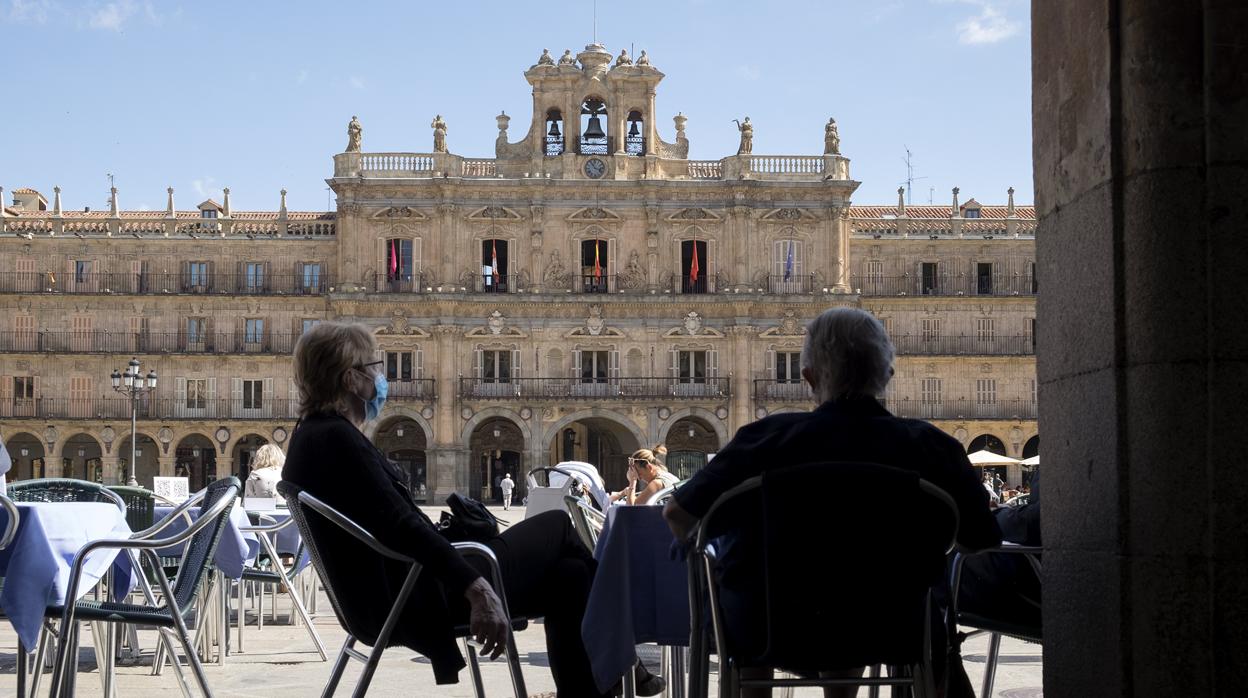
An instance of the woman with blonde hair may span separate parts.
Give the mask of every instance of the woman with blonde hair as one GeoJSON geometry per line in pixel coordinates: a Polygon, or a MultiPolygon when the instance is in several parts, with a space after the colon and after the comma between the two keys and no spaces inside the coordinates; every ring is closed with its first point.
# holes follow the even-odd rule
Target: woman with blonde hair
{"type": "MultiPolygon", "coordinates": [[[[467,623],[483,654],[496,657],[505,650],[509,624],[501,600],[483,574],[485,567],[479,558],[464,559],[413,501],[401,471],[365,436],[363,425],[380,417],[389,387],[373,334],[363,325],[322,322],[299,338],[294,354],[295,382],[300,394],[300,421],[292,434],[282,480],[326,502],[375,536],[383,545],[410,557],[424,567],[390,642],[407,646],[430,658],[437,684],[455,683],[464,662],[456,647],[454,626],[467,623]]],[[[549,663],[560,698],[609,696],[595,685],[580,630],[596,563],[577,536],[565,511],[552,511],[518,522],[496,537],[482,542],[498,557],[510,611],[518,616],[543,616],[549,663]]],[[[378,633],[408,569],[384,559],[346,534],[328,528],[317,542],[329,580],[343,605],[344,623],[378,633]]]]}
{"type": "Polygon", "coordinates": [[[245,497],[268,498],[276,498],[280,496],[275,488],[282,477],[282,468],[285,461],[285,455],[278,446],[271,444],[265,444],[256,451],[250,463],[251,471],[247,478],[245,486],[245,497]]]}
{"type": "Polygon", "coordinates": [[[661,444],[651,449],[639,449],[630,456],[627,470],[628,486],[610,497],[612,501],[625,500],[628,505],[644,505],[654,503],[654,499],[659,492],[678,483],[679,479],[668,471],[661,461],[667,454],[667,448],[661,444]],[[639,481],[645,486],[638,492],[636,486],[639,481]]]}

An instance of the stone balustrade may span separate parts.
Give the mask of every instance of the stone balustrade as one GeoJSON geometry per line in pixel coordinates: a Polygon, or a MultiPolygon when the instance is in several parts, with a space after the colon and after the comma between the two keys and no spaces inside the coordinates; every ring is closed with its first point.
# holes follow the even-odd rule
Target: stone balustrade
{"type": "Polygon", "coordinates": [[[79,217],[76,212],[60,216],[41,211],[39,216],[28,215],[0,217],[0,234],[15,234],[21,236],[75,236],[79,237],[120,236],[152,237],[159,236],[193,237],[270,236],[330,237],[336,235],[336,220],[321,213],[314,219],[288,217],[279,213],[270,218],[255,219],[211,218],[188,217],[185,211],[175,218],[147,215],[139,217],[123,211],[118,217],[79,217]]]}

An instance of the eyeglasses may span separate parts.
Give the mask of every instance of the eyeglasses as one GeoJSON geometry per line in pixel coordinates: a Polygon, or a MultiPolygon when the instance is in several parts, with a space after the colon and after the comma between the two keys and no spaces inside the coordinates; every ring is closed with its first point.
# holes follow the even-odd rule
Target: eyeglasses
{"type": "Polygon", "coordinates": [[[373,366],[378,366],[382,365],[385,361],[380,360],[376,361],[354,365],[353,368],[360,370],[373,366]]]}

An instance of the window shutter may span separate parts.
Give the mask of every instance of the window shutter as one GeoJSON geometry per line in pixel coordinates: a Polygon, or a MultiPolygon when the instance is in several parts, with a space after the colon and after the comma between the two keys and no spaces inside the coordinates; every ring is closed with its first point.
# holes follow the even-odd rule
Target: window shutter
{"type": "Polygon", "coordinates": [[[260,320],[263,324],[262,328],[263,342],[263,347],[266,352],[271,350],[271,323],[269,318],[264,318],[260,320]]]}
{"type": "Polygon", "coordinates": [[[511,370],[512,378],[519,378],[521,373],[520,368],[520,364],[521,354],[520,350],[516,349],[511,351],[511,370]]]}
{"type": "Polygon", "coordinates": [[[242,317],[237,317],[235,323],[234,349],[239,350],[243,346],[246,336],[246,319],[242,317]]]}
{"type": "Polygon", "coordinates": [[[612,350],[609,354],[609,378],[617,382],[620,377],[620,358],[618,350],[612,350]]]}
{"type": "Polygon", "coordinates": [[[215,337],[213,333],[214,326],[214,322],[213,318],[209,317],[205,319],[204,328],[204,337],[205,349],[210,352],[214,351],[215,347],[215,337]]]}
{"type": "Polygon", "coordinates": [[[572,354],[573,362],[572,360],[571,377],[575,379],[579,379],[582,372],[582,351],[579,349],[575,349],[572,354]]]}
{"type": "Polygon", "coordinates": [[[713,378],[718,377],[718,350],[709,350],[707,353],[707,378],[713,378]]]}
{"type": "Polygon", "coordinates": [[[263,392],[260,404],[266,411],[266,416],[273,416],[273,412],[272,408],[274,395],[273,390],[273,378],[263,378],[263,392]]]}
{"type": "Polygon", "coordinates": [[[419,286],[420,273],[422,270],[422,238],[415,236],[412,240],[412,267],[409,271],[413,279],[414,286],[419,286]]]}
{"type": "Polygon", "coordinates": [[[423,349],[417,348],[414,353],[415,355],[415,364],[413,372],[413,377],[419,379],[424,377],[424,364],[423,349]]]}
{"type": "Polygon", "coordinates": [[[208,399],[213,400],[217,399],[216,382],[217,378],[207,378],[207,395],[208,399]]]}
{"type": "Polygon", "coordinates": [[[378,245],[377,270],[374,280],[374,288],[379,292],[387,288],[382,280],[386,279],[389,273],[387,241],[383,237],[377,240],[378,245]]]}
{"type": "Polygon", "coordinates": [[[179,377],[175,379],[175,402],[173,414],[180,415],[186,407],[187,395],[187,379],[184,377],[179,377]]]}
{"type": "Polygon", "coordinates": [[[776,351],[769,349],[766,353],[766,376],[769,381],[775,381],[778,377],[776,373],[776,351]]]}
{"type": "Polygon", "coordinates": [[[207,273],[206,275],[207,277],[205,282],[208,287],[213,287],[214,283],[214,278],[215,262],[209,261],[206,266],[207,273]]]}
{"type": "Polygon", "coordinates": [[[707,278],[706,287],[708,292],[715,292],[716,274],[717,265],[716,262],[716,241],[709,238],[706,242],[706,268],[707,278]]]}
{"type": "Polygon", "coordinates": [[[250,281],[246,276],[246,266],[245,262],[239,261],[236,264],[236,273],[235,282],[233,286],[235,290],[245,290],[249,291],[253,290],[248,287],[250,281]]]}
{"type": "Polygon", "coordinates": [[[239,410],[241,410],[243,393],[242,387],[243,383],[243,379],[239,378],[232,378],[232,406],[231,413],[237,415],[239,410]]]}
{"type": "Polygon", "coordinates": [[[72,258],[67,260],[67,265],[65,277],[64,288],[71,291],[77,290],[76,269],[75,261],[72,258]]]}
{"type": "Polygon", "coordinates": [[[13,387],[13,377],[9,375],[2,375],[0,378],[0,416],[4,417],[8,417],[12,415],[12,405],[13,397],[12,393],[13,387]]]}
{"type": "Polygon", "coordinates": [[[669,372],[672,379],[678,378],[679,374],[679,352],[675,349],[669,349],[669,372]]]}
{"type": "Polygon", "coordinates": [[[479,349],[474,349],[474,372],[473,377],[478,380],[483,379],[483,367],[484,363],[483,354],[483,350],[479,349]]]}
{"type": "Polygon", "coordinates": [[[302,290],[304,287],[304,262],[296,262],[294,267],[295,277],[290,287],[295,290],[302,290]]]}
{"type": "Polygon", "coordinates": [[[804,265],[804,260],[803,262],[805,242],[794,240],[791,243],[794,249],[794,267],[793,274],[795,278],[803,273],[804,265]]]}

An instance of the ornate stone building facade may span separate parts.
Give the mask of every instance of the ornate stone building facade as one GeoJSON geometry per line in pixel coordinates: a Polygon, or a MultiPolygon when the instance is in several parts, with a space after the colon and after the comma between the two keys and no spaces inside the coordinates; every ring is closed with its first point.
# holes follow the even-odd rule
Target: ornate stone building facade
{"type": "Polygon", "coordinates": [[[597,463],[613,487],[622,484],[624,456],[639,447],[666,442],[672,469],[687,474],[726,442],[736,428],[765,414],[811,407],[797,367],[804,322],[834,304],[863,307],[882,318],[898,346],[897,373],[886,399],[894,413],[929,419],[969,446],[991,444],[1015,458],[1036,449],[1034,335],[1034,217],[1031,208],[956,202],[950,207],[852,206],[854,182],[833,120],[824,127],[824,154],[803,157],[753,154],[754,124],[743,120],[740,153],[712,161],[689,160],[685,116],[676,115],[674,142],[663,141],[657,128],[656,87],[663,77],[644,53],[635,60],[592,44],[576,56],[543,57],[524,74],[533,89],[533,119],[513,142],[509,117],[501,113],[494,159],[457,156],[444,119],[434,118],[431,153],[381,153],[364,150],[362,124],[352,118],[346,151],[333,157],[337,211],[314,213],[276,212],[232,212],[228,197],[178,211],[170,189],[165,212],[122,211],[115,190],[109,212],[70,212],[31,189],[18,189],[0,221],[0,430],[17,463],[17,477],[64,475],[118,481],[128,468],[130,403],[112,392],[108,375],[134,356],[160,376],[159,390],[139,403],[137,477],[146,486],[156,474],[188,474],[193,486],[245,468],[252,451],[267,440],[284,446],[295,423],[290,351],[299,335],[320,319],[349,319],[375,328],[391,386],[389,403],[369,435],[408,471],[416,496],[436,502],[453,490],[489,497],[497,477],[572,458],[597,463]]]}

